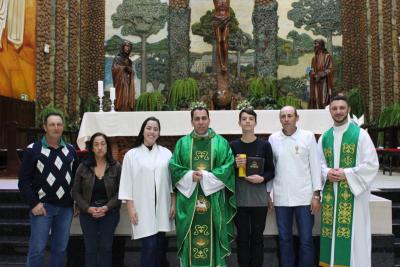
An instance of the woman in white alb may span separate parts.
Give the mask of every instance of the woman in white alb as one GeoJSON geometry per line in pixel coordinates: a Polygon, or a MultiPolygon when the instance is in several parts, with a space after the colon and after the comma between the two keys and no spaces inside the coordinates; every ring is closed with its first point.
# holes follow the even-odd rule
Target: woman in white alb
{"type": "Polygon", "coordinates": [[[160,135],[160,123],[158,119],[154,117],[149,117],[143,123],[139,134],[136,140],[134,147],[126,153],[123,161],[119,192],[119,199],[126,201],[129,217],[132,224],[132,238],[142,240],[141,261],[141,267],[158,267],[165,251],[163,246],[165,238],[165,233],[174,230],[175,205],[175,194],[173,193],[168,165],[171,155],[170,150],[157,144],[157,141],[160,135]]]}

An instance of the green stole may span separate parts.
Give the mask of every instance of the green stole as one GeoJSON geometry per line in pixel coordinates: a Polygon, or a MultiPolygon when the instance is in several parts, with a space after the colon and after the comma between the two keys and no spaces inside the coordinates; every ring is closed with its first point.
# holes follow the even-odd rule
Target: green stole
{"type": "MultiPolygon", "coordinates": [[[[205,196],[203,191],[198,183],[194,192],[197,196],[193,218],[189,233],[189,266],[198,267],[214,266],[213,261],[213,242],[214,240],[213,235],[212,212],[210,202],[210,198],[205,196]]],[[[193,140],[191,155],[191,170],[212,170],[212,141],[208,138],[202,138],[194,137],[193,140]]]]}
{"type": "MultiPolygon", "coordinates": [[[[335,239],[334,250],[334,267],[350,267],[352,231],[352,226],[354,203],[354,197],[346,180],[340,181],[338,184],[337,200],[335,196],[333,183],[327,180],[324,187],[323,192],[321,220],[320,258],[320,266],[325,267],[330,266],[332,247],[332,240],[335,239]],[[333,237],[333,223],[335,206],[336,208],[335,235],[333,237]]],[[[340,150],[340,159],[339,168],[350,168],[355,166],[358,140],[360,131],[359,127],[350,122],[348,128],[343,135],[340,150]]],[[[322,136],[322,146],[325,159],[328,168],[334,168],[334,144],[333,127],[322,136]]]]}

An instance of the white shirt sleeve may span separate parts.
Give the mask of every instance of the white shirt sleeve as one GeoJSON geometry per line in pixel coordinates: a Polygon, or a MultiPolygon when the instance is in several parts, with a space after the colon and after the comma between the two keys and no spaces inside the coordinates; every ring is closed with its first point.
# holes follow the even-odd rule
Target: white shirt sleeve
{"type": "Polygon", "coordinates": [[[321,170],[321,165],[320,160],[317,149],[317,144],[314,135],[312,135],[311,138],[309,150],[309,157],[310,169],[312,181],[312,185],[313,191],[321,190],[322,189],[321,170]]]}
{"type": "Polygon", "coordinates": [[[132,158],[132,153],[128,152],[125,156],[123,160],[122,168],[121,173],[119,189],[118,198],[121,200],[133,200],[133,183],[134,175],[133,171],[134,167],[134,162],[132,158]]]}
{"type": "Polygon", "coordinates": [[[379,163],[375,147],[367,132],[361,128],[357,149],[357,157],[356,166],[352,168],[345,168],[344,170],[348,183],[353,194],[356,196],[364,192],[369,190],[369,187],[374,178],[375,178],[379,168],[379,163]]]}
{"type": "Polygon", "coordinates": [[[190,170],[182,177],[176,185],[176,187],[185,197],[189,198],[193,193],[196,187],[197,183],[193,181],[192,175],[194,171],[192,170],[190,170]]]}
{"type": "Polygon", "coordinates": [[[224,188],[225,187],[224,183],[217,178],[213,173],[203,170],[202,171],[203,177],[200,181],[200,184],[205,195],[206,196],[208,196],[224,188]]]}
{"type": "Polygon", "coordinates": [[[331,168],[328,168],[326,162],[322,147],[322,135],[319,139],[318,144],[318,151],[320,164],[321,170],[321,175],[322,185],[324,185],[327,179],[327,175],[331,168]]]}

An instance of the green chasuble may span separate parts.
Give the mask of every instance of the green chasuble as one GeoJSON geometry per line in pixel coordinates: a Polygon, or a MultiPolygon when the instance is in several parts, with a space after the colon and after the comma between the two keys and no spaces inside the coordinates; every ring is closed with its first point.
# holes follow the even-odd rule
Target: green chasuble
{"type": "Polygon", "coordinates": [[[189,170],[206,170],[215,175],[218,179],[224,183],[225,188],[206,197],[203,192],[199,183],[197,185],[192,195],[188,198],[177,189],[176,204],[176,227],[178,255],[181,261],[181,266],[186,267],[208,267],[227,266],[225,259],[231,252],[231,248],[230,244],[233,240],[234,236],[234,229],[233,220],[236,210],[236,202],[234,193],[235,187],[235,177],[233,165],[234,159],[229,145],[226,139],[209,129],[207,137],[199,137],[192,133],[179,139],[176,145],[170,164],[172,183],[175,189],[180,180],[189,170]]]}
{"type": "MultiPolygon", "coordinates": [[[[346,180],[338,182],[337,193],[335,198],[334,184],[327,179],[323,191],[321,219],[320,263],[320,266],[329,267],[330,265],[332,249],[332,241],[334,240],[334,247],[333,251],[334,255],[333,267],[346,267],[350,266],[351,252],[352,228],[354,201],[354,197],[346,180]],[[333,213],[336,209],[336,214],[333,213]]],[[[360,128],[351,122],[348,128],[342,137],[342,142],[340,146],[340,155],[339,168],[350,168],[355,166],[356,161],[357,147],[360,130],[360,128]]],[[[333,127],[322,136],[322,146],[325,159],[328,168],[334,168],[334,144],[333,127]]]]}

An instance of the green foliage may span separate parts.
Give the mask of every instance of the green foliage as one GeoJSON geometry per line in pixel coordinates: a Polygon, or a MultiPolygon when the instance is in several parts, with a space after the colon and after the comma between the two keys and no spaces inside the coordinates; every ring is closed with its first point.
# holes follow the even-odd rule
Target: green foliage
{"type": "Polygon", "coordinates": [[[276,79],[272,77],[265,78],[259,77],[261,76],[257,76],[252,78],[249,80],[249,86],[248,88],[249,96],[254,97],[261,97],[268,96],[274,98],[276,98],[277,94],[276,89],[276,79]]]}
{"type": "Polygon", "coordinates": [[[400,102],[395,103],[395,104],[385,107],[382,111],[378,118],[377,123],[378,128],[396,127],[400,126],[400,102]]]}
{"type": "Polygon", "coordinates": [[[299,63],[298,59],[301,54],[297,51],[293,49],[294,45],[292,41],[286,40],[282,38],[278,37],[277,58],[279,66],[280,65],[291,66],[296,65],[299,63]]]}
{"type": "Polygon", "coordinates": [[[281,79],[278,81],[281,95],[285,95],[292,94],[292,95],[297,97],[298,98],[302,98],[303,96],[306,84],[306,78],[299,78],[285,77],[281,79]]]}
{"type": "Polygon", "coordinates": [[[273,98],[269,96],[256,97],[254,96],[250,96],[249,95],[248,100],[251,104],[251,106],[255,107],[257,109],[261,109],[270,110],[279,109],[279,106],[276,100],[273,98]]]}
{"type": "Polygon", "coordinates": [[[293,43],[294,51],[299,52],[302,54],[305,53],[310,53],[314,52],[313,44],[314,40],[306,33],[299,34],[296,30],[293,30],[288,33],[287,37],[288,39],[292,39],[293,43]]]}
{"type": "MultiPolygon", "coordinates": [[[[105,50],[108,55],[117,55],[120,51],[120,49],[121,43],[126,40],[116,35],[114,35],[110,38],[106,42],[105,50]]],[[[164,51],[168,51],[168,40],[169,39],[165,38],[155,43],[146,43],[146,52],[150,54],[160,53],[164,51]]],[[[132,53],[135,54],[140,54],[142,46],[142,42],[136,42],[138,43],[133,43],[132,48],[132,53]]]]}
{"type": "Polygon", "coordinates": [[[91,96],[86,99],[82,99],[81,104],[81,110],[82,114],[86,112],[95,112],[99,111],[99,107],[98,98],[97,96],[91,96]]]}
{"type": "MultiPolygon", "coordinates": [[[[163,53],[158,53],[147,59],[147,80],[152,83],[154,90],[158,92],[159,85],[167,83],[168,76],[169,62],[169,55],[165,52],[163,53]]],[[[136,74],[139,80],[142,76],[142,61],[138,59],[135,63],[136,74]]]]}
{"type": "Polygon", "coordinates": [[[302,108],[301,104],[301,100],[290,94],[286,96],[284,96],[279,98],[278,103],[278,105],[283,107],[284,106],[292,106],[296,108],[296,109],[300,109],[302,108]]]}
{"type": "Polygon", "coordinates": [[[228,39],[229,50],[234,51],[236,51],[242,53],[246,52],[249,48],[254,48],[254,42],[251,35],[243,31],[242,29],[238,28],[239,29],[235,32],[229,34],[229,41],[228,39]]]}
{"type": "Polygon", "coordinates": [[[159,92],[144,92],[146,93],[142,93],[136,101],[136,111],[159,111],[163,109],[163,107],[165,100],[161,93],[159,92]]]}
{"type": "MultiPolygon", "coordinates": [[[[341,27],[341,0],[329,0],[319,1],[303,0],[299,0],[292,3],[292,9],[287,13],[287,17],[294,22],[295,27],[300,28],[304,27],[304,29],[308,31],[311,30],[314,35],[321,35],[327,38],[329,42],[331,42],[333,36],[341,35],[342,30],[341,27]]],[[[327,48],[331,47],[332,43],[329,43],[328,42],[327,48]]]]}
{"type": "Polygon", "coordinates": [[[121,28],[121,34],[124,36],[130,35],[139,36],[145,39],[152,35],[157,33],[164,28],[168,15],[168,3],[161,3],[160,0],[124,0],[117,8],[116,13],[112,14],[111,18],[113,27],[116,28],[121,28]]]}
{"type": "MultiPolygon", "coordinates": [[[[200,22],[196,22],[191,26],[192,32],[194,35],[198,35],[203,37],[203,41],[206,43],[211,44],[213,43],[215,39],[212,25],[213,19],[214,10],[209,10],[201,17],[200,18],[200,22]]],[[[232,8],[230,8],[230,14],[232,18],[229,25],[229,30],[230,34],[234,33],[239,30],[239,23],[232,8]]]]}
{"type": "Polygon", "coordinates": [[[199,90],[198,86],[197,81],[192,78],[188,78],[181,80],[179,79],[174,82],[171,89],[169,100],[170,105],[173,106],[178,107],[184,103],[186,103],[186,105],[191,102],[199,99],[199,90]]]}
{"type": "Polygon", "coordinates": [[[351,114],[353,114],[358,118],[362,115],[364,114],[364,101],[360,91],[359,88],[355,88],[351,89],[348,95],[348,98],[349,104],[351,108],[351,114]]]}

